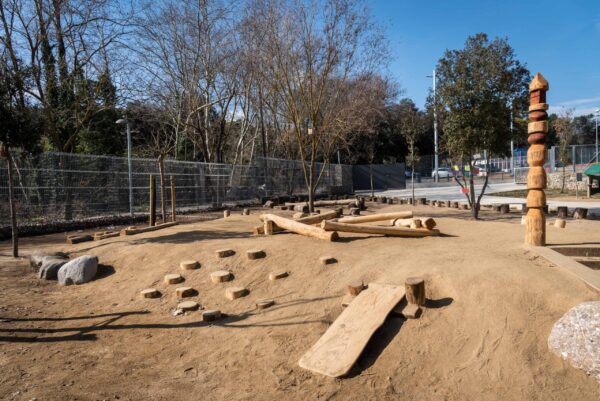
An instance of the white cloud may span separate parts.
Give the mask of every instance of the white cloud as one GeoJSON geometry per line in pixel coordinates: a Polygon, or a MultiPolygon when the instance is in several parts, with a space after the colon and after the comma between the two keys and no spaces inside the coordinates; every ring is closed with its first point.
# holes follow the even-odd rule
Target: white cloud
{"type": "Polygon", "coordinates": [[[564,109],[574,109],[574,116],[583,115],[588,115],[593,113],[600,108],[600,97],[593,97],[591,98],[587,98],[577,99],[561,102],[555,105],[551,105],[549,109],[549,113],[558,113],[564,109]]]}

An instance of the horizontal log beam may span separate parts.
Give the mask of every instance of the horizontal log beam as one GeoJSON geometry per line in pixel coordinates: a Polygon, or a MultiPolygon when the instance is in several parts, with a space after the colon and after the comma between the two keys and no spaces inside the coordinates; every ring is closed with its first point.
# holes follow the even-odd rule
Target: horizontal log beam
{"type": "Polygon", "coordinates": [[[326,231],[359,233],[375,234],[404,237],[415,237],[436,236],[440,234],[438,229],[429,230],[427,229],[414,229],[403,227],[390,227],[354,224],[349,224],[337,222],[329,221],[326,220],[321,223],[321,227],[326,231]]]}

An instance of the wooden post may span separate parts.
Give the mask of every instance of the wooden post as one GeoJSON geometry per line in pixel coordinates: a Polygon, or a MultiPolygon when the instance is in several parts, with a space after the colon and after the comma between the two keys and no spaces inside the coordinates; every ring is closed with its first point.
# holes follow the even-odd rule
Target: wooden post
{"type": "Polygon", "coordinates": [[[544,189],[546,188],[546,174],[543,167],[547,157],[546,142],[546,137],[548,130],[548,123],[546,93],[549,89],[548,83],[541,74],[537,73],[529,86],[530,94],[530,99],[528,133],[528,142],[530,146],[528,150],[528,163],[530,167],[527,183],[528,190],[527,203],[527,211],[525,243],[534,246],[544,246],[546,242],[546,220],[544,212],[546,201],[544,189]]]}
{"type": "Polygon", "coordinates": [[[406,298],[409,304],[414,304],[420,306],[424,306],[426,298],[425,295],[425,282],[423,278],[417,277],[411,277],[406,279],[405,284],[405,288],[406,298]]]}
{"type": "Polygon", "coordinates": [[[151,173],[150,178],[150,200],[149,221],[149,226],[154,226],[156,221],[155,219],[156,217],[156,202],[155,181],[155,177],[151,173]]]}
{"type": "Polygon", "coordinates": [[[170,181],[171,199],[172,219],[173,222],[177,221],[176,220],[176,201],[175,192],[174,177],[170,175],[170,181]]]}

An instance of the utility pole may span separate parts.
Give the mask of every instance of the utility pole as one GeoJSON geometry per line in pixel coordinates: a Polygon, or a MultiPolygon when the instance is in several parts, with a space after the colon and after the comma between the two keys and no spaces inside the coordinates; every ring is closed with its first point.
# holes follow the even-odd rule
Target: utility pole
{"type": "Polygon", "coordinates": [[[437,119],[436,84],[436,70],[434,69],[432,75],[426,77],[431,77],[433,81],[433,107],[434,129],[434,154],[435,152],[434,161],[434,181],[439,182],[438,172],[439,164],[439,153],[438,138],[437,119]]]}
{"type": "Polygon", "coordinates": [[[116,123],[120,125],[124,124],[126,125],[127,141],[127,148],[128,170],[129,192],[129,206],[130,214],[133,218],[134,215],[133,210],[133,204],[132,181],[132,175],[131,152],[131,132],[129,123],[126,115],[125,118],[117,120],[116,123]]]}
{"type": "Polygon", "coordinates": [[[512,102],[511,100],[510,120],[510,131],[511,139],[510,143],[511,157],[510,168],[512,176],[514,177],[514,150],[513,129],[513,117],[512,102]]]}

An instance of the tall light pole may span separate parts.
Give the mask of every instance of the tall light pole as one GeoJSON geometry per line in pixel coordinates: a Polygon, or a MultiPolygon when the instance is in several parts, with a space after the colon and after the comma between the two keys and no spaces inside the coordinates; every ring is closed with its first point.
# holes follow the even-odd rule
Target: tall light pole
{"type": "Polygon", "coordinates": [[[596,162],[600,162],[600,160],[598,160],[599,155],[598,152],[599,150],[598,145],[598,120],[600,116],[600,108],[594,111],[595,129],[595,154],[596,162]]]}
{"type": "Polygon", "coordinates": [[[133,204],[132,181],[132,176],[131,153],[131,132],[129,123],[127,117],[123,118],[116,121],[116,124],[121,125],[126,125],[127,141],[127,148],[128,170],[129,194],[129,206],[130,214],[133,218],[134,215],[133,210],[133,204]]]}
{"type": "Polygon", "coordinates": [[[435,158],[434,160],[435,182],[439,182],[438,170],[439,166],[439,159],[438,140],[437,117],[436,104],[437,106],[436,99],[436,70],[434,69],[432,75],[426,77],[431,77],[433,81],[433,106],[434,128],[434,148],[435,158]]]}

